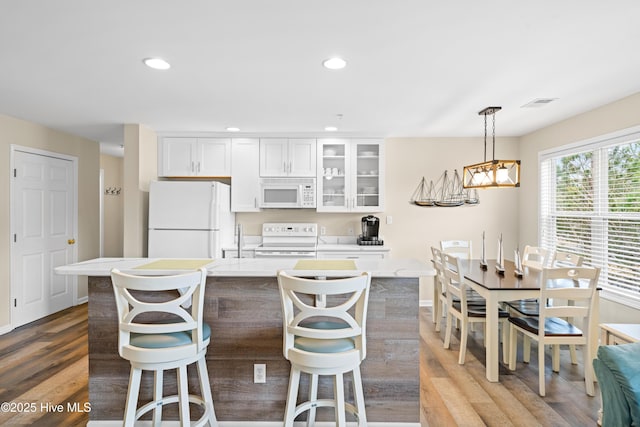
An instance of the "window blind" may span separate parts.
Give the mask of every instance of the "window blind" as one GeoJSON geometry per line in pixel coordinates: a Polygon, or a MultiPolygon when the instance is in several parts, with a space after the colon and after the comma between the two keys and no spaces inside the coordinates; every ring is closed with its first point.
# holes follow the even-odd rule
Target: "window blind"
{"type": "Polygon", "coordinates": [[[549,250],[572,252],[583,256],[585,264],[601,268],[600,285],[608,297],[632,306],[640,307],[640,133],[633,133],[625,136],[602,140],[546,153],[540,157],[540,202],[539,227],[540,245],[549,250]]]}

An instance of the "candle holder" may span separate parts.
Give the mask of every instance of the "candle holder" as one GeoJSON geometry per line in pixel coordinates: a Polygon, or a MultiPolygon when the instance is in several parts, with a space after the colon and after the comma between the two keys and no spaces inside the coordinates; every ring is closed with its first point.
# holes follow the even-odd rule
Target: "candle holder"
{"type": "Polygon", "coordinates": [[[522,278],[523,276],[523,272],[522,263],[520,255],[518,248],[516,248],[514,252],[514,260],[515,266],[514,275],[518,278],[522,278]]]}

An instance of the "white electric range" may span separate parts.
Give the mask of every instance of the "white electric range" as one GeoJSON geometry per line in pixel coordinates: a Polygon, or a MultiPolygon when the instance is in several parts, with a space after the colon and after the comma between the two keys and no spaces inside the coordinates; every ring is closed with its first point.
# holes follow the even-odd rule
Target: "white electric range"
{"type": "Polygon", "coordinates": [[[264,223],[262,229],[262,244],[255,249],[255,258],[280,258],[284,257],[295,258],[316,258],[317,251],[318,229],[318,224],[312,223],[264,223]]]}

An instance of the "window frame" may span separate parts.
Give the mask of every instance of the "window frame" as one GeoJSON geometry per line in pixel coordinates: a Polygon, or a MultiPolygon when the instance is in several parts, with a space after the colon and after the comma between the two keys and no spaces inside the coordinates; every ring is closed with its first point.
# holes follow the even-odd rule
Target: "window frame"
{"type": "MultiPolygon", "coordinates": [[[[538,241],[540,246],[547,247],[543,241],[544,231],[548,225],[547,218],[554,214],[557,218],[560,212],[555,209],[555,182],[556,176],[554,167],[550,167],[545,171],[545,162],[560,158],[587,152],[593,152],[592,161],[592,172],[594,200],[599,201],[600,205],[593,205],[593,218],[600,223],[600,227],[590,227],[592,232],[599,228],[601,234],[589,240],[593,247],[591,251],[595,258],[601,258],[601,266],[596,261],[592,264],[603,269],[600,279],[601,297],[640,310],[640,292],[635,295],[633,290],[625,290],[615,285],[609,285],[606,281],[608,276],[606,271],[607,267],[608,252],[607,245],[608,238],[607,233],[606,220],[630,216],[634,219],[640,220],[640,213],[624,214],[609,211],[608,201],[608,179],[603,179],[602,172],[608,170],[608,155],[601,155],[612,147],[640,141],[640,126],[633,127],[581,141],[544,150],[538,153],[538,241]]],[[[591,217],[591,212],[575,212],[561,212],[568,213],[573,217],[591,217]]],[[[640,277],[635,285],[640,289],[640,277]]],[[[608,171],[603,177],[608,178],[608,171]]]]}

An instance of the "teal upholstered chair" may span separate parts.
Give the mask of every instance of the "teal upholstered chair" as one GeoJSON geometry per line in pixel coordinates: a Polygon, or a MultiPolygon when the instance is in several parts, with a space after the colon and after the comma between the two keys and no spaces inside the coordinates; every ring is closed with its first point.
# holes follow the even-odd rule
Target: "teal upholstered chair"
{"type": "Polygon", "coordinates": [[[640,343],[629,343],[631,344],[600,346],[597,353],[597,358],[593,362],[595,372],[599,383],[602,399],[602,427],[640,426],[640,343]]]}

